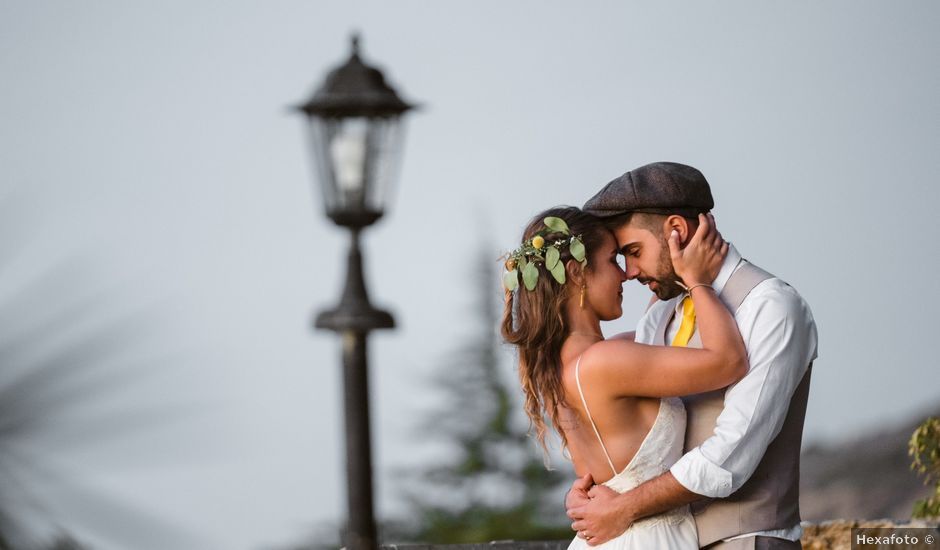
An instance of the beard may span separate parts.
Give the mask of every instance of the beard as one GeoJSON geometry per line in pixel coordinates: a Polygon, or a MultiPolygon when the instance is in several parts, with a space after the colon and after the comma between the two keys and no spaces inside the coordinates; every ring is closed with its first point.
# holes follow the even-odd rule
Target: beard
{"type": "Polygon", "coordinates": [[[657,288],[653,291],[660,300],[668,300],[678,296],[684,293],[684,289],[678,284],[679,278],[675,272],[671,259],[669,247],[667,242],[663,239],[662,244],[661,252],[657,267],[657,273],[655,277],[645,278],[637,278],[641,283],[646,284],[650,282],[656,282],[657,288]]]}

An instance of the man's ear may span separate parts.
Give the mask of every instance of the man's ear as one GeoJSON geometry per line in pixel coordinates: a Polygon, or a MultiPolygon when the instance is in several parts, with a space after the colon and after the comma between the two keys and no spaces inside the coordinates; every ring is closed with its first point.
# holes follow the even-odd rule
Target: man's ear
{"type": "Polygon", "coordinates": [[[692,234],[688,222],[684,217],[677,215],[670,215],[663,221],[663,236],[667,240],[673,231],[678,231],[680,246],[684,248],[692,238],[692,234]]]}

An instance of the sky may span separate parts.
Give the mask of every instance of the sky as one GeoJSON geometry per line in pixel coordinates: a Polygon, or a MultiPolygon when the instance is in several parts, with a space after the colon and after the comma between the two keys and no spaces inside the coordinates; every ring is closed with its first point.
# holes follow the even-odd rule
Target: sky
{"type": "MultiPolygon", "coordinates": [[[[59,524],[100,548],[267,549],[299,540],[321,524],[341,521],[345,508],[339,343],[333,334],[311,330],[311,318],[338,300],[348,237],[324,218],[300,117],[288,109],[308,98],[328,70],[347,58],[351,32],[361,31],[363,58],[381,68],[403,96],[424,106],[408,117],[401,170],[386,217],[363,235],[367,278],[372,301],[393,311],[399,328],[370,337],[374,461],[380,516],[401,514],[393,473],[423,464],[431,454],[415,429],[435,396],[428,377],[448,369],[448,356],[472,325],[474,264],[480,250],[493,250],[494,292],[499,293],[496,257],[514,248],[529,217],[553,204],[581,204],[607,182],[633,167],[665,159],[699,167],[711,183],[719,228],[744,256],[794,285],[812,306],[820,336],[803,444],[838,442],[924,414],[940,402],[932,342],[940,300],[935,225],[940,151],[940,5],[934,2],[588,2],[159,2],[0,1],[0,347],[40,333],[4,375],[94,343],[90,380],[110,380],[22,444],[22,454],[53,475],[23,473],[21,477],[59,524]],[[148,526],[167,526],[180,540],[148,532],[148,526]]],[[[623,318],[604,327],[611,332],[631,329],[648,301],[646,288],[627,282],[623,318]]],[[[511,352],[506,349],[506,374],[512,376],[511,352]]]]}

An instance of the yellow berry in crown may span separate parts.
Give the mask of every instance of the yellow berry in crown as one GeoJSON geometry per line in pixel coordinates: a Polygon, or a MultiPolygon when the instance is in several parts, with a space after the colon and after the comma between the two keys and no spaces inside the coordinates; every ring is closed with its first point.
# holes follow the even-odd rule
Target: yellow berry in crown
{"type": "Polygon", "coordinates": [[[507,271],[511,271],[515,269],[517,264],[515,259],[509,258],[511,259],[506,260],[505,264],[505,268],[507,271]]]}
{"type": "Polygon", "coordinates": [[[532,246],[537,249],[541,250],[545,243],[543,236],[537,235],[532,239],[532,246]]]}

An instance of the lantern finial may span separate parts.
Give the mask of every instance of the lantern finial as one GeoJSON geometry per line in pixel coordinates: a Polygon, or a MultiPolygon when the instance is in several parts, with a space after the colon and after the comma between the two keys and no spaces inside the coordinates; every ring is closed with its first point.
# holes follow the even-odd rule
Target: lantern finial
{"type": "Polygon", "coordinates": [[[351,38],[352,56],[355,57],[359,57],[360,49],[361,36],[359,31],[355,31],[351,34],[351,38]]]}

